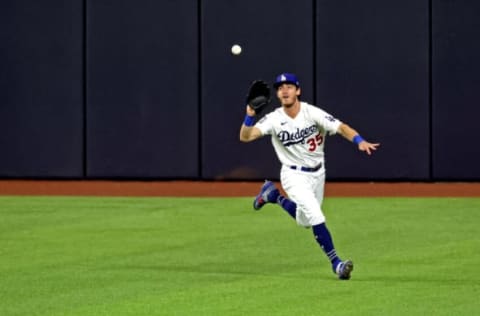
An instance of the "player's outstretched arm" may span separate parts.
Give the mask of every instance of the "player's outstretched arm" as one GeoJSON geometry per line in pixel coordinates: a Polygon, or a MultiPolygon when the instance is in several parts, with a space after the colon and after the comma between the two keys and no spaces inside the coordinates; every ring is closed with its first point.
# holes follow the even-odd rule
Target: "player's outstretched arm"
{"type": "Polygon", "coordinates": [[[358,132],[346,124],[342,123],[338,129],[338,133],[348,140],[357,144],[359,150],[365,152],[369,155],[371,155],[373,151],[375,151],[380,144],[381,143],[371,143],[365,140],[360,136],[358,132]]]}
{"type": "Polygon", "coordinates": [[[261,137],[262,135],[261,131],[257,127],[253,126],[254,122],[255,111],[249,106],[247,104],[246,109],[246,115],[245,120],[242,125],[240,129],[240,141],[245,142],[249,142],[257,139],[261,137]]]}

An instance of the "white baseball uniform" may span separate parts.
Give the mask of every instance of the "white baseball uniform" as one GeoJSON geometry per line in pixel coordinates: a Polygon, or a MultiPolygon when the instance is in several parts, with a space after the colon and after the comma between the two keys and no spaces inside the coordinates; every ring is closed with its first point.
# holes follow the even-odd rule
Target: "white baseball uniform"
{"type": "Polygon", "coordinates": [[[274,148],[278,158],[282,164],[281,173],[281,183],[289,198],[297,204],[296,220],[299,225],[306,227],[317,225],[325,222],[325,217],[321,208],[324,192],[325,177],[324,150],[325,138],[327,134],[332,135],[336,133],[342,122],[338,120],[328,113],[319,108],[304,102],[300,102],[300,110],[296,117],[292,118],[287,115],[281,106],[265,116],[255,125],[263,135],[271,135],[274,148]]]}

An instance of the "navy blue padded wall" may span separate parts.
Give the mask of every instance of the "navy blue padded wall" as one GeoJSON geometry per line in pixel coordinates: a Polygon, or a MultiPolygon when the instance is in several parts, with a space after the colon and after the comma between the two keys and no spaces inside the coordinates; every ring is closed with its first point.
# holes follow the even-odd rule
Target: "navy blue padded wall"
{"type": "Polygon", "coordinates": [[[81,0],[65,2],[58,0],[46,1],[21,0],[0,2],[0,42],[2,46],[0,50],[0,177],[33,178],[74,178],[83,176],[83,89],[82,76],[83,48],[82,44],[83,32],[83,6],[81,0]]]}
{"type": "MultiPolygon", "coordinates": [[[[292,1],[284,0],[270,0],[266,1],[246,0],[225,1],[221,0],[206,0],[201,2],[202,21],[202,100],[201,129],[202,141],[201,145],[202,177],[206,179],[253,179],[278,178],[280,165],[275,155],[269,138],[264,138],[253,143],[244,144],[239,141],[239,130],[245,115],[245,95],[249,85],[255,79],[264,79],[271,83],[277,74],[283,72],[294,72],[299,75],[304,89],[303,98],[312,101],[313,91],[313,23],[312,0],[297,0],[292,8],[292,1]],[[233,44],[242,45],[243,51],[239,56],[232,55],[230,51],[233,44]]],[[[273,92],[274,106],[278,104],[273,92]]]]}
{"type": "Polygon", "coordinates": [[[480,1],[456,1],[434,0],[432,5],[433,39],[432,43],[433,51],[432,55],[433,75],[432,86],[433,98],[433,132],[433,177],[438,180],[480,180],[480,159],[478,118],[480,114],[479,78],[480,62],[480,1]]]}
{"type": "Polygon", "coordinates": [[[356,149],[354,145],[337,136],[328,140],[326,146],[327,179],[407,179],[428,180],[430,175],[429,162],[429,96],[428,55],[429,51],[428,24],[428,0],[399,0],[393,1],[371,0],[362,1],[346,0],[317,2],[317,16],[316,49],[317,53],[316,78],[317,104],[358,130],[365,139],[383,144],[373,157],[368,157],[356,149]]]}
{"type": "Polygon", "coordinates": [[[198,6],[196,0],[162,1],[132,0],[112,1],[99,1],[87,0],[87,41],[88,57],[87,72],[87,173],[90,178],[118,177],[123,178],[190,178],[198,176],[198,93],[198,6]]]}

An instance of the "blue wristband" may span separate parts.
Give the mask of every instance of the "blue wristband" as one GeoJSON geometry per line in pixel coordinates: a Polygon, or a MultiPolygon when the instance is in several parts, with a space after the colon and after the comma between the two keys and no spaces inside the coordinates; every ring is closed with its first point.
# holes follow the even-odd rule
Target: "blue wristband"
{"type": "Polygon", "coordinates": [[[353,143],[357,144],[357,145],[363,141],[365,140],[361,137],[361,136],[357,134],[358,135],[354,136],[352,142],[353,140],[353,143]]]}
{"type": "Polygon", "coordinates": [[[249,126],[249,127],[254,125],[254,120],[255,122],[254,116],[252,116],[246,115],[244,120],[244,124],[245,126],[249,126]]]}

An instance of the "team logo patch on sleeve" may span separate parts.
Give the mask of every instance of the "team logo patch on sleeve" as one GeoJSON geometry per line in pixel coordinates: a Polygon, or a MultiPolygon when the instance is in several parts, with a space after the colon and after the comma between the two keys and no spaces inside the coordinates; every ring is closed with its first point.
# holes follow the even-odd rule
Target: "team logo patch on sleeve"
{"type": "Polygon", "coordinates": [[[326,119],[331,122],[335,122],[336,120],[333,116],[329,115],[328,115],[324,117],[326,118],[324,119],[326,119]]]}

